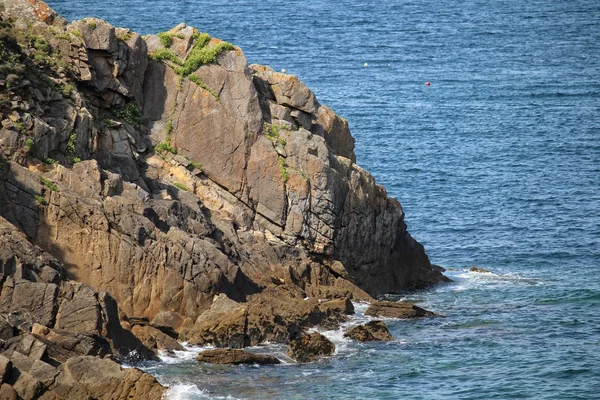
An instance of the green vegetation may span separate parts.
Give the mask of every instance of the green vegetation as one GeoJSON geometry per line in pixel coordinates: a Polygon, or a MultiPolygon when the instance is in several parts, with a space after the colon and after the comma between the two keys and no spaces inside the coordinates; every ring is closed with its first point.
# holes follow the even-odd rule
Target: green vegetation
{"type": "Polygon", "coordinates": [[[287,183],[289,177],[284,157],[283,158],[280,154],[279,159],[280,169],[282,176],[282,177],[284,184],[287,183]]]}
{"type": "Polygon", "coordinates": [[[70,84],[65,84],[61,89],[61,93],[66,97],[71,97],[71,95],[73,91],[75,88],[74,86],[70,84]]]}
{"type": "Polygon", "coordinates": [[[161,41],[163,45],[168,49],[171,45],[174,37],[176,37],[180,39],[184,39],[184,36],[181,34],[175,34],[167,32],[159,32],[157,35],[161,41]]]}
{"type": "Polygon", "coordinates": [[[49,165],[54,164],[59,164],[59,162],[49,157],[43,160],[44,163],[49,165]]]}
{"type": "Polygon", "coordinates": [[[165,151],[169,152],[173,154],[177,154],[177,150],[168,143],[166,142],[160,142],[155,148],[155,150],[161,151],[165,151]]]}
{"type": "Polygon", "coordinates": [[[126,42],[130,40],[132,37],[133,36],[131,31],[127,30],[125,32],[117,35],[117,38],[121,40],[126,42]]]}
{"type": "Polygon", "coordinates": [[[39,195],[35,195],[34,197],[38,204],[45,205],[47,205],[47,201],[46,200],[43,196],[39,195]]]}
{"type": "Polygon", "coordinates": [[[81,162],[81,158],[77,157],[72,157],[72,159],[71,159],[74,164],[80,162],[81,162]]]}
{"type": "Polygon", "coordinates": [[[157,61],[168,61],[175,65],[170,65],[180,77],[178,84],[178,90],[181,90],[181,83],[185,77],[189,77],[191,81],[214,96],[219,101],[218,95],[211,89],[198,77],[192,74],[196,71],[203,65],[215,62],[217,57],[222,51],[229,50],[233,50],[234,46],[230,43],[222,42],[210,47],[207,46],[211,38],[207,33],[197,33],[193,35],[195,43],[187,59],[183,61],[172,51],[168,48],[172,43],[172,37],[184,37],[177,34],[172,34],[165,32],[158,33],[158,35],[165,48],[159,49],[154,53],[149,56],[157,61]]]}
{"type": "Polygon", "coordinates": [[[72,35],[80,39],[83,39],[83,35],[80,31],[73,29],[71,32],[72,35]]]}
{"type": "Polygon", "coordinates": [[[40,177],[40,180],[42,184],[52,191],[56,192],[60,192],[60,190],[56,185],[55,183],[48,179],[44,177],[40,177]]]}
{"type": "Polygon", "coordinates": [[[279,134],[280,127],[273,125],[269,126],[265,121],[264,126],[265,136],[270,140],[279,142],[280,145],[285,148],[285,147],[287,143],[284,139],[280,137],[280,132],[279,134]]]}
{"type": "Polygon", "coordinates": [[[25,125],[22,121],[17,121],[19,122],[14,122],[15,127],[18,129],[21,134],[27,134],[27,129],[25,125]]]}
{"type": "Polygon", "coordinates": [[[92,21],[88,23],[88,25],[91,30],[95,30],[97,26],[96,22],[94,21],[92,21]]]}
{"type": "Polygon", "coordinates": [[[174,182],[174,186],[175,186],[181,190],[187,191],[190,192],[191,190],[184,185],[178,182],[174,182]]]}
{"type": "Polygon", "coordinates": [[[202,170],[201,165],[200,163],[193,161],[188,159],[189,162],[190,160],[190,165],[192,165],[195,169],[202,170]]]}
{"type": "Polygon", "coordinates": [[[198,76],[194,75],[189,75],[188,78],[198,86],[203,89],[210,93],[217,101],[219,101],[219,97],[217,93],[207,86],[198,76]]]}
{"type": "Polygon", "coordinates": [[[66,154],[69,155],[74,155],[77,137],[76,133],[72,133],[69,137],[66,148],[66,154]]]}
{"type": "Polygon", "coordinates": [[[34,143],[32,139],[31,138],[27,138],[25,144],[25,145],[27,148],[28,152],[31,151],[34,145],[34,143]]]}
{"type": "Polygon", "coordinates": [[[113,114],[120,119],[137,128],[144,123],[144,119],[142,113],[135,102],[136,101],[131,101],[123,106],[113,109],[113,114]]]}

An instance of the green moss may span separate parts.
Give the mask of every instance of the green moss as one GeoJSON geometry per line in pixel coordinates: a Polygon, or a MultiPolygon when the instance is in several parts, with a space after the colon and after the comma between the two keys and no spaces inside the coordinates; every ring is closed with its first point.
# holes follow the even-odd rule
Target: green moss
{"type": "Polygon", "coordinates": [[[187,191],[190,192],[191,190],[184,185],[178,182],[174,182],[174,186],[175,186],[181,190],[187,191]]]}
{"type": "Polygon", "coordinates": [[[60,192],[60,190],[56,185],[55,183],[48,179],[44,177],[40,177],[40,180],[42,184],[52,191],[56,192],[60,192]]]}
{"type": "Polygon", "coordinates": [[[96,22],[92,21],[88,23],[88,25],[91,30],[95,30],[97,26],[96,22]]]}
{"type": "Polygon", "coordinates": [[[166,142],[160,142],[155,148],[155,150],[160,151],[165,151],[169,152],[173,154],[177,154],[177,150],[168,143],[166,142]]]}
{"type": "Polygon", "coordinates": [[[45,205],[47,205],[47,201],[46,200],[43,196],[39,195],[35,195],[34,197],[38,204],[45,205]]]}

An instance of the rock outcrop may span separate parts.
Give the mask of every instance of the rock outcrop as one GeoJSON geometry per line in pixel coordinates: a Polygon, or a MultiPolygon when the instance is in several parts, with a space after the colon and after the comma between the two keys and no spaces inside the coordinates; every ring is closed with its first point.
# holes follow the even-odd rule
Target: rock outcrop
{"type": "Polygon", "coordinates": [[[429,261],[422,246],[407,233],[403,210],[370,175],[356,164],[353,140],[347,122],[321,103],[298,78],[258,65],[248,65],[241,49],[181,24],[167,32],[145,37],[95,18],[68,23],[39,0],[0,0],[0,264],[2,275],[0,287],[0,334],[10,355],[29,342],[41,343],[46,356],[63,366],[75,357],[154,357],[152,351],[178,349],[176,339],[236,348],[272,341],[287,343],[311,326],[336,327],[352,310],[350,300],[371,301],[375,295],[424,287],[446,279],[429,261]]]}
{"type": "Polygon", "coordinates": [[[323,335],[317,332],[313,332],[309,334],[303,334],[292,340],[289,345],[287,353],[289,357],[299,362],[311,362],[323,357],[332,355],[335,351],[335,345],[323,335]]]}
{"type": "Polygon", "coordinates": [[[364,314],[367,316],[394,318],[400,318],[404,319],[408,318],[429,317],[437,315],[430,311],[426,310],[411,303],[382,301],[372,302],[364,314]]]}
{"type": "Polygon", "coordinates": [[[363,342],[368,341],[390,341],[394,339],[385,324],[381,321],[370,321],[368,323],[351,328],[344,333],[344,337],[363,342]]]}
{"type": "Polygon", "coordinates": [[[237,349],[229,349],[225,348],[223,349],[206,350],[197,355],[197,361],[202,362],[216,364],[227,364],[231,365],[248,364],[268,365],[279,364],[280,362],[277,358],[267,355],[259,354],[237,349]]]}

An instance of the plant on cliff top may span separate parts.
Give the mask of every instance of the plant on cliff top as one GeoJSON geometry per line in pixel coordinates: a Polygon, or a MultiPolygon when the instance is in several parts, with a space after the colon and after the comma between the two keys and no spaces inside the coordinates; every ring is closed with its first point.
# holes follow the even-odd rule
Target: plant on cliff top
{"type": "Polygon", "coordinates": [[[184,36],[181,34],[177,34],[166,32],[159,32],[157,35],[161,41],[163,45],[168,49],[171,45],[174,37],[181,39],[184,39],[184,36]]]}

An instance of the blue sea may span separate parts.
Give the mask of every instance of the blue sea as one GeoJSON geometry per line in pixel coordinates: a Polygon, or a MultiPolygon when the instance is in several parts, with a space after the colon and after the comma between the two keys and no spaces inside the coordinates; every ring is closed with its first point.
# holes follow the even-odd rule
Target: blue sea
{"type": "MultiPolygon", "coordinates": [[[[338,345],[335,357],[311,364],[295,364],[284,357],[285,348],[274,344],[257,350],[279,355],[287,363],[271,367],[213,367],[195,363],[196,348],[144,367],[170,386],[170,399],[238,398],[242,399],[600,399],[600,4],[597,0],[461,1],[422,0],[392,1],[318,1],[132,0],[128,1],[52,0],[48,3],[70,20],[93,15],[144,34],[167,30],[181,21],[242,47],[250,63],[266,64],[299,76],[321,100],[348,120],[356,142],[357,163],[371,172],[404,207],[410,232],[425,246],[432,262],[448,268],[452,283],[394,298],[415,301],[445,317],[415,321],[386,321],[396,340],[390,343],[361,344],[345,341],[340,331],[325,332],[338,345]],[[487,269],[490,273],[469,272],[471,265],[487,269]]],[[[358,304],[355,321],[363,321],[365,306],[358,304]]]]}

